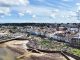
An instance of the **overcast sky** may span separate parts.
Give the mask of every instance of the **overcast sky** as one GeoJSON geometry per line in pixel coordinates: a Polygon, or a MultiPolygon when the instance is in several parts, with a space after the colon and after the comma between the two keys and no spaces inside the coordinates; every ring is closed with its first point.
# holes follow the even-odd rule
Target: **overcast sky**
{"type": "Polygon", "coordinates": [[[22,23],[26,22],[25,23],[29,22],[42,23],[80,23],[80,20],[77,19],[77,13],[80,9],[80,0],[0,0],[0,23],[22,23]]]}

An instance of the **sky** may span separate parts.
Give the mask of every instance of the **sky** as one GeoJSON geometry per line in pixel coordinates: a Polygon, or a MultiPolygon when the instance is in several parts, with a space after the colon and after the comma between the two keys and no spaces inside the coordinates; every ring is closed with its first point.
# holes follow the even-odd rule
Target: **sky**
{"type": "Polygon", "coordinates": [[[80,12],[80,0],[0,0],[0,23],[80,23],[80,19],[77,18],[80,16],[79,10],[80,12]]]}

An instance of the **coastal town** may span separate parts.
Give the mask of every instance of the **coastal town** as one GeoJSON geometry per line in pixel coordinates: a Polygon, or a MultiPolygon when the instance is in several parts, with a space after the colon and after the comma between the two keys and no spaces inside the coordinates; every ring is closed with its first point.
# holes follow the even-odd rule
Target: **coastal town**
{"type": "Polygon", "coordinates": [[[80,53],[79,55],[80,49],[80,24],[72,23],[74,24],[55,24],[57,23],[52,24],[48,24],[42,23],[44,24],[40,23],[42,24],[32,23],[28,24],[26,23],[20,24],[16,24],[12,23],[14,24],[1,24],[0,27],[0,59],[7,60],[18,60],[16,59],[21,60],[36,60],[34,59],[39,60],[37,59],[43,60],[47,58],[47,60],[78,60],[80,57],[80,53]],[[10,54],[12,54],[12,55],[11,57],[10,54]],[[6,56],[3,55],[7,54],[6,55],[6,56]],[[8,53],[9,51],[10,53],[8,53]],[[9,55],[10,57],[9,59],[9,55]]]}
{"type": "Polygon", "coordinates": [[[80,0],[0,0],[0,60],[80,60],[80,0]]]}

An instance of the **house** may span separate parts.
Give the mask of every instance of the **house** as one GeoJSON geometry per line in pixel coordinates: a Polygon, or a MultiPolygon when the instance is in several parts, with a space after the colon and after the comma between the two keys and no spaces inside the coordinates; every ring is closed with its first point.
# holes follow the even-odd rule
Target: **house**
{"type": "Polygon", "coordinates": [[[80,34],[79,33],[75,35],[71,38],[71,39],[69,43],[71,44],[69,45],[76,47],[80,47],[80,34]]]}

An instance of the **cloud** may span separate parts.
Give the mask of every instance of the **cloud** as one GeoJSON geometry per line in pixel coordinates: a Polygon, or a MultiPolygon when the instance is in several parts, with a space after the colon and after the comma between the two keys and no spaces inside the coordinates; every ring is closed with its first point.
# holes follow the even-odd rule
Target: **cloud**
{"type": "Polygon", "coordinates": [[[10,11],[11,10],[7,7],[0,7],[0,14],[4,14],[3,15],[5,14],[6,16],[10,11]]]}
{"type": "Polygon", "coordinates": [[[80,6],[80,3],[76,3],[77,6],[80,6]]]}
{"type": "Polygon", "coordinates": [[[55,14],[51,14],[51,17],[54,18],[57,16],[55,14]]]}
{"type": "Polygon", "coordinates": [[[26,13],[31,14],[33,13],[29,10],[26,10],[26,13]]]}
{"type": "Polygon", "coordinates": [[[21,14],[19,14],[20,16],[23,15],[21,11],[19,12],[19,8],[21,9],[21,8],[25,6],[26,7],[29,3],[29,1],[27,0],[0,0],[0,16],[5,15],[9,15],[12,11],[13,13],[13,7],[16,12],[17,10],[17,14],[18,12],[21,14]],[[16,8],[17,8],[17,9],[16,10],[16,8]]]}
{"type": "Polygon", "coordinates": [[[24,16],[24,13],[19,13],[18,12],[19,16],[24,16]]]}
{"type": "Polygon", "coordinates": [[[0,0],[0,4],[11,5],[18,5],[16,6],[21,5],[25,5],[29,3],[29,1],[27,0],[0,0]]]}
{"type": "Polygon", "coordinates": [[[32,15],[32,18],[36,18],[36,15],[32,15]]]}
{"type": "MultiPolygon", "coordinates": [[[[67,11],[53,8],[52,9],[48,8],[44,7],[46,8],[42,7],[37,7],[33,6],[29,6],[26,8],[21,10],[21,12],[24,12],[24,11],[29,14],[33,17],[31,18],[36,18],[37,20],[34,20],[38,22],[37,19],[38,20],[44,20],[42,21],[47,20],[47,23],[49,19],[50,20],[53,22],[58,22],[56,21],[60,20],[60,22],[64,21],[62,22],[67,21],[69,22],[70,19],[70,23],[72,20],[72,22],[77,21],[75,22],[80,22],[76,19],[75,15],[76,17],[76,12],[71,11],[67,11]],[[74,17],[74,18],[73,19],[73,17],[74,17]],[[22,11],[22,10],[23,10],[23,11],[22,11]]],[[[19,10],[20,10],[20,9],[19,8],[19,10]]],[[[24,14],[25,14],[26,13],[24,13],[24,14]]]]}
{"type": "MultiPolygon", "coordinates": [[[[49,0],[37,0],[37,4],[39,2],[44,4],[40,6],[38,5],[39,6],[35,5],[37,6],[29,4],[29,0],[0,0],[0,16],[3,18],[5,18],[5,16],[11,16],[13,19],[14,16],[13,15],[17,16],[15,15],[17,15],[21,16],[16,18],[18,18],[22,17],[24,19],[28,19],[29,18],[35,20],[34,22],[37,22],[35,21],[39,22],[38,21],[43,22],[43,21],[46,22],[58,22],[56,21],[60,22],[58,21],[63,22],[64,22],[68,21],[69,23],[69,19],[71,23],[71,21],[75,21],[79,22],[80,21],[76,20],[76,16],[75,18],[76,14],[75,12],[66,10],[67,8],[68,10],[68,6],[71,10],[70,6],[71,8],[71,6],[62,2],[56,2],[58,1],[54,2],[56,1],[48,2],[47,1],[49,0]],[[47,20],[45,21],[43,20],[47,20]],[[44,6],[45,5],[47,6],[44,6]],[[28,15],[30,16],[27,16],[28,15]]],[[[79,8],[80,4],[80,3],[76,3],[76,6],[77,4],[79,10],[80,6],[79,8]]],[[[61,0],[67,2],[68,1],[70,0],[63,0],[61,0]]],[[[69,1],[73,1],[71,0],[69,1]]]]}

